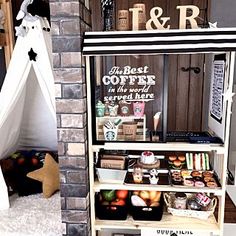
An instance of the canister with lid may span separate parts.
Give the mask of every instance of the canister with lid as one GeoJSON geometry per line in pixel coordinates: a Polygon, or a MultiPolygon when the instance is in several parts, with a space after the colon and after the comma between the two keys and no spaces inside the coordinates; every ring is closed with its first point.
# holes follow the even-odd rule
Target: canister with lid
{"type": "Polygon", "coordinates": [[[179,209],[186,209],[187,199],[187,198],[186,194],[181,192],[177,192],[176,194],[175,192],[174,199],[174,208],[179,209]]]}

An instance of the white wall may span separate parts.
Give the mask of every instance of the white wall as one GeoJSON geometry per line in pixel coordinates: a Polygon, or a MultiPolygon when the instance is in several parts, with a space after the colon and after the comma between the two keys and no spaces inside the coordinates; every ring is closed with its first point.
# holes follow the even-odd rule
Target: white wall
{"type": "MultiPolygon", "coordinates": [[[[218,22],[217,26],[220,27],[236,27],[236,0],[211,0],[211,5],[210,22],[215,23],[213,22],[218,22]]],[[[229,156],[228,167],[232,173],[234,175],[235,175],[234,170],[235,170],[236,160],[236,130],[235,126],[236,122],[236,98],[234,98],[234,102],[233,109],[231,126],[230,145],[229,156]]],[[[235,65],[234,78],[234,84],[236,84],[236,67],[235,65]]]]}
{"type": "Polygon", "coordinates": [[[236,27],[236,13],[235,15],[236,7],[236,1],[234,0],[211,0],[211,11],[210,18],[211,22],[218,22],[218,27],[236,27]]]}

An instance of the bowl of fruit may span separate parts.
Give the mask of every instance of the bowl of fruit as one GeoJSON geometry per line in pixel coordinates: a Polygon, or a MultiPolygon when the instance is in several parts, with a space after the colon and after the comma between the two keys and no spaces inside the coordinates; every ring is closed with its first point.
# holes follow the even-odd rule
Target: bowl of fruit
{"type": "Polygon", "coordinates": [[[151,220],[156,221],[160,221],[162,217],[163,213],[163,197],[161,192],[159,191],[151,191],[143,190],[141,191],[134,191],[131,193],[130,202],[131,202],[130,207],[130,212],[134,220],[143,220],[147,221],[151,220]]]}
{"type": "Polygon", "coordinates": [[[128,212],[127,202],[129,193],[128,190],[101,190],[96,196],[95,204],[96,210],[96,215],[99,219],[114,220],[126,220],[128,212]]]}

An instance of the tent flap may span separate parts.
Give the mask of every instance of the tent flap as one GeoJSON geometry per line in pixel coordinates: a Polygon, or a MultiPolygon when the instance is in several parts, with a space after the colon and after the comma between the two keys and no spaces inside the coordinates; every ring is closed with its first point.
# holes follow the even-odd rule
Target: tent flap
{"type": "Polygon", "coordinates": [[[51,48],[50,36],[50,32],[43,30],[45,24],[48,25],[46,19],[38,18],[36,21],[30,22],[26,20],[21,21],[27,33],[23,36],[18,36],[2,89],[0,95],[0,159],[5,157],[15,150],[20,149],[57,150],[57,131],[54,86],[54,79],[51,64],[51,51],[47,50],[51,48]],[[31,49],[36,53],[36,57],[33,59],[29,57],[28,53],[31,49]]]}

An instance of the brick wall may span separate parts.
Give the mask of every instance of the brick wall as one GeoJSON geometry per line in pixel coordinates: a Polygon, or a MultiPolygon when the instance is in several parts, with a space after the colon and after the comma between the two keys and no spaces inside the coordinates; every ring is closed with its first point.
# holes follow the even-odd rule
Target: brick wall
{"type": "Polygon", "coordinates": [[[90,235],[89,202],[89,184],[88,163],[86,109],[86,97],[85,68],[84,59],[81,54],[81,44],[83,31],[90,31],[90,21],[91,15],[84,0],[62,0],[60,1],[50,0],[50,8],[52,35],[53,53],[53,63],[55,79],[57,114],[58,138],[59,164],[60,164],[61,184],[62,219],[64,228],[64,235],[86,236],[90,235]]]}

